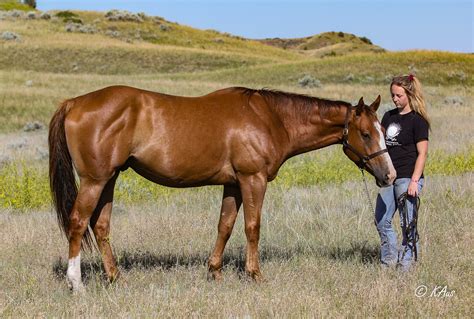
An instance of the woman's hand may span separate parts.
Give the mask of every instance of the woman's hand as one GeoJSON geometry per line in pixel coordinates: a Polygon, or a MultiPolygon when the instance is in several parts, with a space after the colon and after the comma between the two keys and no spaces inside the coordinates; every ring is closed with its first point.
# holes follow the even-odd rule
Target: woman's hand
{"type": "Polygon", "coordinates": [[[416,197],[418,194],[418,182],[413,180],[411,180],[409,185],[408,188],[407,192],[409,196],[416,197]]]}

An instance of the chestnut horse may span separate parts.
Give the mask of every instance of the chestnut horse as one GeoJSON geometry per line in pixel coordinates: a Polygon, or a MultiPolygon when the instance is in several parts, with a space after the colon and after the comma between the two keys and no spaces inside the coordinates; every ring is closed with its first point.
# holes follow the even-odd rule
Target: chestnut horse
{"type": "Polygon", "coordinates": [[[179,97],[123,86],[113,86],[64,101],[53,116],[49,131],[50,169],[50,184],[59,222],[69,241],[68,284],[75,291],[82,288],[80,264],[81,241],[91,245],[91,234],[87,231],[90,224],[102,256],[106,274],[112,282],[119,274],[110,244],[109,234],[114,188],[119,172],[130,167],[148,180],[170,187],[191,187],[207,185],[224,185],[224,190],[216,243],[208,263],[210,278],[220,279],[224,247],[231,234],[239,208],[243,203],[247,242],[245,270],[257,282],[261,279],[258,248],[261,211],[267,183],[275,178],[281,165],[290,157],[333,144],[342,143],[347,156],[374,176],[380,186],[392,184],[396,174],[386,150],[380,124],[375,113],[380,103],[380,95],[371,106],[364,105],[362,97],[356,107],[344,101],[333,101],[302,95],[270,90],[256,90],[236,87],[220,90],[201,97],[179,97]],[[74,170],[81,182],[77,188],[74,170]]]}

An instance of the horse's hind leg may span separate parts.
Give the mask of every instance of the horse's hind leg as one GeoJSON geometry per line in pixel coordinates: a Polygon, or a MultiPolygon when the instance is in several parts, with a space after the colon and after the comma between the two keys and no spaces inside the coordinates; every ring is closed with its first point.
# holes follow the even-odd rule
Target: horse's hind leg
{"type": "Polygon", "coordinates": [[[104,181],[81,177],[79,190],[72,210],[70,216],[68,235],[69,239],[69,257],[67,275],[67,280],[70,288],[75,292],[81,290],[83,287],[81,278],[80,259],[81,242],[89,224],[90,219],[96,207],[107,180],[104,181]]]}
{"type": "Polygon", "coordinates": [[[111,180],[109,180],[105,186],[96,209],[90,223],[94,233],[99,249],[101,253],[105,271],[108,279],[111,282],[115,281],[118,277],[119,273],[111,247],[109,233],[110,235],[110,224],[115,183],[119,173],[118,171],[111,180]]]}
{"type": "Polygon", "coordinates": [[[209,272],[208,275],[209,279],[214,279],[218,280],[222,279],[221,269],[222,267],[222,257],[225,246],[231,234],[242,200],[240,190],[238,186],[225,186],[224,191],[218,229],[218,235],[213,252],[209,259],[208,268],[209,272]]]}

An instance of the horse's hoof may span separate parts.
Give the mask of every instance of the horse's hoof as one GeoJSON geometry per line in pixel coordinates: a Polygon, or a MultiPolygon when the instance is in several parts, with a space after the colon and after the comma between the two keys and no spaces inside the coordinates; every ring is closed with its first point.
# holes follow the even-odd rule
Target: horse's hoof
{"type": "Polygon", "coordinates": [[[215,281],[219,282],[223,280],[223,276],[220,270],[215,270],[211,271],[211,269],[208,273],[207,277],[208,281],[215,281]]]}
{"type": "Polygon", "coordinates": [[[85,293],[85,288],[83,284],[81,283],[77,285],[72,285],[72,284],[68,282],[68,287],[72,294],[75,295],[80,295],[84,293],[85,293]]]}
{"type": "Polygon", "coordinates": [[[120,271],[116,270],[115,270],[112,275],[108,276],[108,280],[110,284],[112,284],[116,282],[121,276],[121,275],[120,271]]]}
{"type": "Polygon", "coordinates": [[[265,280],[263,276],[260,271],[256,271],[252,272],[247,272],[248,276],[255,282],[257,283],[261,283],[265,282],[265,280]]]}
{"type": "Polygon", "coordinates": [[[72,280],[71,279],[67,277],[66,280],[67,285],[69,289],[73,294],[77,294],[81,293],[85,291],[84,285],[83,285],[82,281],[72,280]]]}

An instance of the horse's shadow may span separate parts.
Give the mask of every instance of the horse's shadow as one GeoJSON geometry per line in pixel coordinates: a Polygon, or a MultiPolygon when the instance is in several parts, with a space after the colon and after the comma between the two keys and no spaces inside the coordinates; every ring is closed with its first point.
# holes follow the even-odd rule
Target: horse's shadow
{"type": "MultiPolygon", "coordinates": [[[[267,245],[262,245],[260,252],[260,258],[261,262],[279,260],[289,260],[298,256],[307,255],[313,255],[337,261],[344,261],[351,260],[365,264],[372,264],[378,262],[379,247],[368,246],[366,242],[351,244],[351,247],[339,248],[341,247],[312,247],[305,246],[283,247],[267,245]]],[[[184,254],[180,253],[172,254],[156,254],[146,251],[124,251],[117,253],[118,268],[122,271],[129,271],[135,269],[155,269],[170,270],[179,267],[193,267],[206,265],[209,257],[207,254],[184,254]]],[[[238,272],[239,276],[243,276],[245,272],[245,251],[244,247],[230,249],[223,255],[223,264],[225,268],[233,268],[238,272]]],[[[82,279],[86,282],[96,276],[104,276],[102,261],[98,258],[91,258],[93,259],[81,261],[82,279]]],[[[61,258],[57,258],[53,265],[53,272],[56,278],[61,279],[66,275],[67,269],[67,263],[61,258]]]]}

